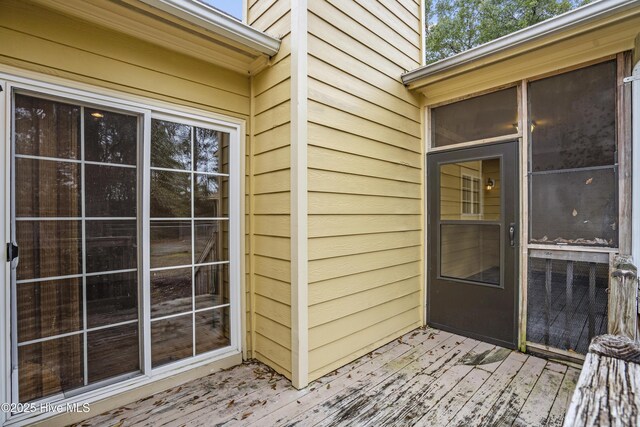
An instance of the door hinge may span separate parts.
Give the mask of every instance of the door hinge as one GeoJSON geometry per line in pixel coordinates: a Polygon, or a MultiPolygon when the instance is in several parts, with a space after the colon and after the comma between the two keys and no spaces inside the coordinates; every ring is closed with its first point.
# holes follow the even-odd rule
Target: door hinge
{"type": "Polygon", "coordinates": [[[11,262],[19,257],[19,249],[17,245],[11,242],[7,244],[7,262],[11,262]]]}
{"type": "Polygon", "coordinates": [[[633,75],[631,76],[630,76],[623,78],[623,82],[625,83],[629,83],[635,81],[640,80],[640,75],[633,75]]]}

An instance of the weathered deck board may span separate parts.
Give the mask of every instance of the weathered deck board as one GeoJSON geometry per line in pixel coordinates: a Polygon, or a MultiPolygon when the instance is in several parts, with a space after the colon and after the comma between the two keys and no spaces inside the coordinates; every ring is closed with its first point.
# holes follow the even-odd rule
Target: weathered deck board
{"type": "Polygon", "coordinates": [[[579,377],[579,371],[572,369],[568,369],[565,375],[560,389],[549,414],[547,426],[552,427],[558,427],[562,426],[567,409],[579,377]]]}
{"type": "Polygon", "coordinates": [[[414,398],[419,395],[422,389],[427,388],[435,379],[435,374],[441,369],[445,372],[470,350],[479,344],[477,341],[468,339],[462,342],[460,337],[453,336],[442,345],[428,352],[417,360],[407,365],[375,386],[365,390],[361,389],[354,393],[354,398],[346,405],[338,404],[339,411],[334,411],[335,406],[327,408],[326,412],[332,412],[330,416],[322,420],[322,425],[338,425],[342,424],[357,425],[383,425],[397,419],[396,411],[409,410],[414,398]]]}
{"type": "Polygon", "coordinates": [[[484,418],[491,409],[494,404],[522,367],[528,356],[515,352],[511,352],[505,360],[500,365],[491,376],[460,410],[448,425],[462,427],[468,426],[484,418]]]}
{"type": "Polygon", "coordinates": [[[292,426],[391,425],[460,426],[525,424],[529,426],[561,425],[580,371],[576,369],[445,332],[431,329],[418,329],[331,373],[302,390],[295,390],[288,381],[262,364],[252,362],[202,378],[84,421],[83,426],[206,426],[219,425],[292,426]]]}
{"type": "Polygon", "coordinates": [[[564,372],[561,373],[551,369],[545,369],[542,373],[531,392],[528,398],[514,422],[514,426],[524,427],[532,425],[545,425],[552,406],[554,402],[548,397],[557,395],[564,377],[564,372]]]}
{"type": "Polygon", "coordinates": [[[512,425],[529,395],[533,387],[544,369],[546,362],[540,358],[529,357],[521,369],[492,408],[484,419],[481,425],[485,426],[504,425],[512,425]]]}
{"type": "MultiPolygon", "coordinates": [[[[337,384],[332,384],[328,387],[320,384],[316,387],[310,386],[311,391],[308,395],[296,402],[296,406],[292,404],[277,410],[257,423],[261,425],[281,425],[289,423],[297,417],[313,411],[309,411],[321,405],[329,406],[347,403],[353,396],[355,391],[366,389],[368,385],[375,384],[387,375],[401,369],[415,359],[439,344],[451,339],[452,335],[446,332],[442,332],[435,334],[419,334],[426,338],[417,343],[415,348],[400,354],[394,355],[383,352],[369,362],[369,366],[365,366],[359,369],[353,369],[351,374],[337,384]],[[326,403],[329,399],[332,402],[326,403]]],[[[373,356],[380,352],[376,351],[373,356]]]]}

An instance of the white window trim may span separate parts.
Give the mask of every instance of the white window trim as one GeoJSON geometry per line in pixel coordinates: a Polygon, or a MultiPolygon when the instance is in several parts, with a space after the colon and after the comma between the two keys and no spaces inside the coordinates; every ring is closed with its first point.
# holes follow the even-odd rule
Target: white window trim
{"type": "MultiPolygon", "coordinates": [[[[0,66],[0,122],[4,124],[4,131],[0,136],[0,141],[6,149],[0,151],[0,162],[5,168],[5,185],[0,187],[0,197],[4,202],[4,209],[0,209],[0,215],[5,225],[0,227],[0,237],[4,246],[11,236],[11,133],[10,121],[13,90],[28,91],[41,95],[99,106],[134,113],[141,117],[143,153],[141,165],[143,169],[142,214],[142,243],[149,245],[149,221],[150,131],[151,117],[161,116],[169,119],[230,133],[230,170],[236,170],[229,176],[229,236],[237,236],[229,239],[230,281],[231,285],[230,296],[231,346],[152,369],[147,355],[150,350],[150,340],[148,316],[139,315],[143,322],[142,332],[143,336],[141,373],[130,379],[55,401],[56,404],[79,404],[95,402],[230,357],[242,354],[244,339],[244,325],[242,313],[244,309],[244,267],[242,262],[244,250],[244,192],[245,164],[244,160],[246,124],[244,120],[206,111],[156,100],[33,72],[26,71],[10,66],[0,66]]],[[[0,378],[5,386],[0,388],[0,403],[12,402],[11,359],[11,332],[12,318],[10,286],[4,286],[4,292],[0,292],[0,306],[5,314],[0,318],[0,378]]],[[[25,425],[57,415],[51,412],[10,415],[0,411],[0,425],[25,425]]],[[[150,313],[149,282],[149,250],[144,250],[140,264],[143,271],[142,291],[144,296],[140,309],[142,313],[150,313]]],[[[0,272],[6,284],[10,283],[12,270],[4,258],[0,272]]],[[[52,401],[56,396],[38,401],[44,403],[52,401]]]]}
{"type": "Polygon", "coordinates": [[[480,218],[483,210],[483,194],[482,190],[483,184],[480,175],[461,172],[460,182],[461,211],[461,216],[467,218],[480,218]],[[464,179],[468,178],[471,184],[470,191],[471,199],[469,203],[471,203],[471,210],[473,210],[473,205],[476,201],[474,195],[473,184],[474,180],[478,182],[478,191],[477,195],[478,199],[477,201],[479,209],[479,213],[465,213],[464,210],[464,179]]]}

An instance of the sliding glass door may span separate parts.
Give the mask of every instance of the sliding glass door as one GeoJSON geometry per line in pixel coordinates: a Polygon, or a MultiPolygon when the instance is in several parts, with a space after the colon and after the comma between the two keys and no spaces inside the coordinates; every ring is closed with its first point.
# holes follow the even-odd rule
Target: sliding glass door
{"type": "Polygon", "coordinates": [[[231,312],[238,299],[232,297],[230,273],[230,134],[201,122],[156,115],[152,112],[145,114],[26,92],[13,93],[12,126],[12,236],[19,248],[19,262],[13,264],[11,289],[12,309],[12,389],[15,402],[29,402],[45,398],[54,400],[142,374],[153,375],[153,369],[173,363],[178,365],[232,346],[231,312]],[[143,164],[144,151],[150,152],[150,164],[143,164]],[[143,259],[148,259],[149,268],[143,268],[143,259]],[[148,197],[142,197],[144,187],[148,197]]]}
{"type": "Polygon", "coordinates": [[[20,249],[20,261],[17,267],[15,284],[17,336],[17,354],[20,401],[28,401],[64,392],[106,379],[139,371],[138,256],[137,194],[138,150],[138,117],[130,115],[24,95],[15,95],[14,102],[15,237],[20,249]]]}

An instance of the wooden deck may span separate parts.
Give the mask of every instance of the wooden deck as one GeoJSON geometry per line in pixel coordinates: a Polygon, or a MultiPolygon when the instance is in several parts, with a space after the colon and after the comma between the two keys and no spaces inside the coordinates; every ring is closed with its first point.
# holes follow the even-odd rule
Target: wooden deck
{"type": "Polygon", "coordinates": [[[359,426],[363,425],[480,426],[561,426],[579,374],[577,369],[434,329],[418,329],[331,373],[302,390],[295,390],[287,380],[260,363],[250,362],[157,394],[129,405],[97,416],[81,424],[85,426],[183,426],[244,425],[267,426],[359,426]]]}

